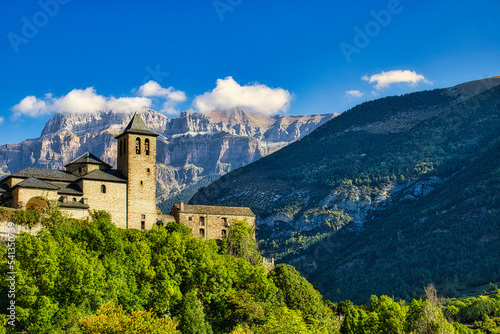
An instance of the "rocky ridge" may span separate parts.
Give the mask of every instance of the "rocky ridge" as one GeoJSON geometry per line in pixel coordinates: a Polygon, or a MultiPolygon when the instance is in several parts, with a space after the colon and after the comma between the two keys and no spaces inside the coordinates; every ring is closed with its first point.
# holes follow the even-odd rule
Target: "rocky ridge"
{"type": "MultiPolygon", "coordinates": [[[[192,111],[185,111],[177,118],[172,119],[150,108],[139,112],[151,130],[159,134],[157,152],[158,171],[157,180],[157,193],[160,204],[188,189],[192,195],[196,190],[196,184],[205,179],[205,183],[232,170],[243,166],[271,153],[304,136],[335,116],[334,114],[301,116],[278,115],[271,117],[240,108],[234,108],[230,110],[215,110],[207,114],[203,114],[192,111]]],[[[93,113],[80,113],[76,114],[56,113],[46,124],[39,138],[29,139],[17,144],[0,145],[0,178],[28,166],[56,169],[63,169],[64,165],[85,152],[91,152],[112,166],[116,166],[116,142],[113,137],[120,134],[132,115],[109,110],[93,113]]],[[[170,203],[166,203],[163,209],[168,211],[170,203]]]]}

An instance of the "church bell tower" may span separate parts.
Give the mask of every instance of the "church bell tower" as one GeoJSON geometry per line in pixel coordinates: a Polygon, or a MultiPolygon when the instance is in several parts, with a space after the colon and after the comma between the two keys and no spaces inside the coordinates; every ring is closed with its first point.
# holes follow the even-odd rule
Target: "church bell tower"
{"type": "Polygon", "coordinates": [[[136,112],[123,132],[123,133],[116,137],[117,143],[117,169],[121,175],[125,177],[128,181],[127,186],[127,217],[126,228],[133,228],[142,230],[151,228],[156,221],[157,216],[156,209],[156,138],[158,135],[150,130],[137,112],[136,112]]]}

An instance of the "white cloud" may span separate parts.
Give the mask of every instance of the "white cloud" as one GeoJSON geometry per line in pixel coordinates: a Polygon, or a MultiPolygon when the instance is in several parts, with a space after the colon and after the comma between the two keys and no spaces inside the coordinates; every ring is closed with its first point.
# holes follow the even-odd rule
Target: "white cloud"
{"type": "Polygon", "coordinates": [[[418,74],[414,71],[406,70],[391,70],[393,71],[383,72],[369,76],[364,75],[361,79],[370,83],[376,83],[375,88],[378,90],[385,88],[392,84],[397,83],[407,83],[410,85],[414,86],[421,82],[429,84],[432,84],[432,82],[425,78],[422,74],[418,74]]]}
{"type": "Polygon", "coordinates": [[[0,116],[0,123],[1,125],[4,121],[4,117],[0,116]]]}
{"type": "Polygon", "coordinates": [[[151,80],[146,83],[140,86],[140,87],[137,93],[138,96],[148,97],[157,96],[164,96],[168,94],[168,90],[166,88],[160,87],[162,86],[155,81],[151,80]]]}
{"type": "Polygon", "coordinates": [[[171,86],[167,88],[163,87],[155,81],[151,80],[141,86],[140,87],[136,94],[139,96],[148,97],[155,97],[165,99],[162,108],[160,112],[170,115],[178,115],[179,111],[176,109],[176,105],[187,100],[186,94],[182,91],[176,90],[171,86]]]}
{"type": "Polygon", "coordinates": [[[91,113],[96,112],[100,110],[105,110],[107,105],[107,99],[103,96],[96,94],[95,90],[92,86],[83,90],[78,89],[74,89],[66,95],[60,98],[56,98],[53,102],[51,107],[56,111],[71,113],[91,113]]]}
{"type": "Polygon", "coordinates": [[[260,84],[256,84],[244,86],[239,85],[230,75],[224,79],[218,79],[215,88],[210,92],[206,92],[202,95],[197,96],[193,102],[194,108],[201,112],[209,112],[215,109],[229,109],[235,107],[246,107],[260,113],[268,115],[272,115],[281,111],[286,112],[293,97],[287,90],[280,88],[271,88],[265,85],[260,84]]]}
{"type": "Polygon", "coordinates": [[[178,110],[175,110],[176,104],[187,100],[185,92],[176,90],[172,87],[164,88],[154,81],[151,81],[141,86],[135,97],[122,97],[116,98],[112,96],[105,96],[97,94],[93,87],[89,87],[85,89],[74,89],[64,96],[58,97],[53,97],[52,94],[47,94],[42,98],[38,98],[34,96],[27,96],[17,104],[10,109],[14,112],[13,118],[17,118],[21,116],[36,117],[54,112],[71,113],[93,113],[102,110],[112,110],[116,112],[131,113],[146,108],[150,108],[153,102],[150,96],[160,101],[163,106],[162,112],[173,114],[178,114],[178,110]]]}
{"type": "Polygon", "coordinates": [[[145,97],[125,97],[117,98],[111,97],[107,102],[107,109],[109,109],[118,112],[127,113],[131,113],[140,110],[144,108],[151,108],[152,101],[145,97]]]}
{"type": "Polygon", "coordinates": [[[347,92],[346,90],[346,95],[353,97],[357,97],[359,98],[363,96],[364,94],[364,93],[358,90],[348,90],[347,92]]]}
{"type": "MultiPolygon", "coordinates": [[[[48,107],[45,101],[37,99],[35,96],[27,96],[17,104],[10,109],[14,112],[14,118],[18,118],[22,115],[26,115],[32,117],[37,117],[51,112],[48,107]]],[[[46,99],[50,100],[51,96],[46,94],[46,99]]]]}

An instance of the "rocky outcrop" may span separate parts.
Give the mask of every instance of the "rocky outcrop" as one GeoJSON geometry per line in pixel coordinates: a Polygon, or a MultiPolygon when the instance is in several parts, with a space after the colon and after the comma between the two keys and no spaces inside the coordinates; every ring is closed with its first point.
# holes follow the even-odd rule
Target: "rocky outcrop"
{"type": "MultiPolygon", "coordinates": [[[[157,152],[158,171],[157,180],[157,193],[159,202],[169,199],[188,188],[193,192],[193,186],[206,177],[212,178],[243,166],[271,153],[292,142],[301,138],[335,116],[334,114],[302,116],[279,115],[271,117],[239,108],[228,110],[215,110],[207,114],[203,114],[192,111],[185,111],[177,118],[172,119],[154,110],[142,110],[140,114],[150,129],[159,134],[157,152]]],[[[95,113],[80,113],[76,114],[56,113],[46,124],[39,138],[26,140],[20,143],[0,145],[0,178],[27,166],[32,166],[63,170],[64,165],[83,153],[89,151],[111,165],[116,167],[116,142],[113,137],[120,133],[130,119],[130,114],[108,110],[95,113]]]]}

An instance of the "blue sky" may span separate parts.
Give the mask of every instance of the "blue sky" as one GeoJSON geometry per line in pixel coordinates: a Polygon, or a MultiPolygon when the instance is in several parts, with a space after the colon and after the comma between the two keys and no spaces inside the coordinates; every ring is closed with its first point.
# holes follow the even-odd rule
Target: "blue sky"
{"type": "Polygon", "coordinates": [[[0,106],[0,144],[19,142],[24,139],[38,137],[45,123],[55,111],[92,111],[97,107],[131,109],[146,105],[174,117],[182,110],[191,109],[206,111],[213,107],[229,107],[239,104],[267,114],[286,113],[295,115],[344,111],[361,102],[384,96],[450,86],[466,81],[500,75],[500,25],[498,20],[500,1],[438,1],[415,0],[353,1],[276,1],[246,0],[129,1],[57,0],[26,1],[20,0],[0,3],[0,43],[1,93],[0,106]]]}

